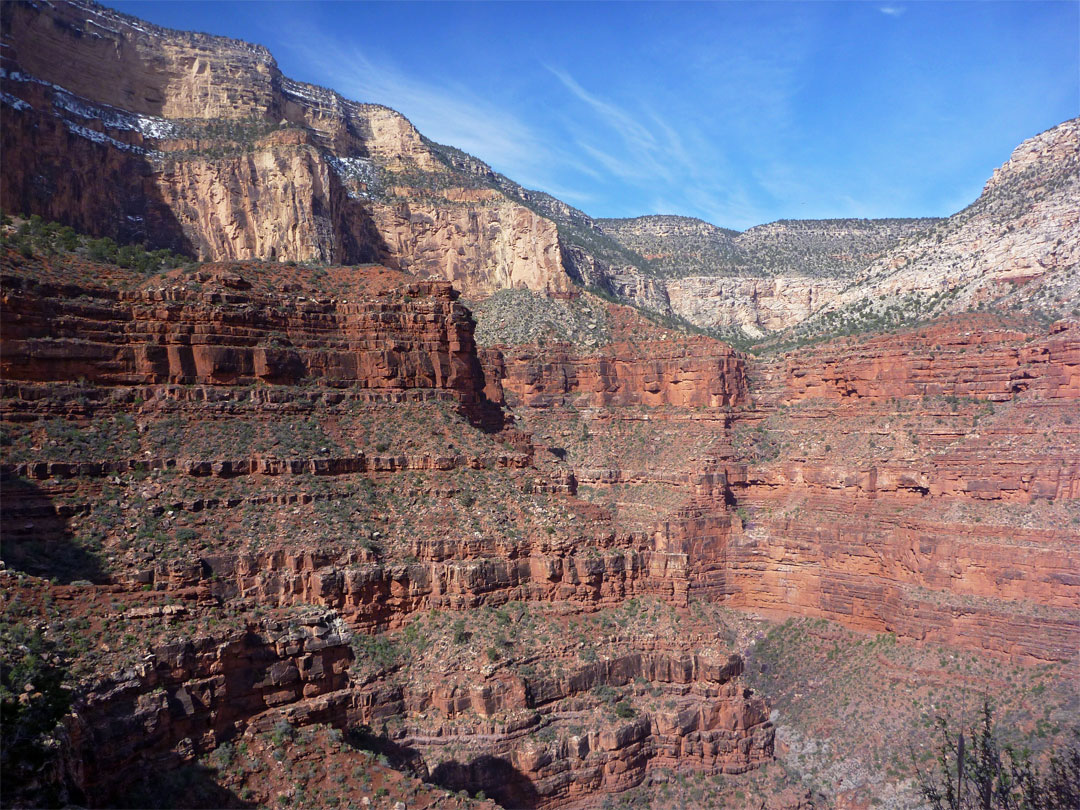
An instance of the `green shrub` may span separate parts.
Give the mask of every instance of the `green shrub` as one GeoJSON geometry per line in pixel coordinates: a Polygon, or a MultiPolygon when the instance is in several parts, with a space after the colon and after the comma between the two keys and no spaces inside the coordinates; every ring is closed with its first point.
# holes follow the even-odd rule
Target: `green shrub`
{"type": "Polygon", "coordinates": [[[628,701],[624,699],[615,704],[614,708],[616,716],[623,719],[628,719],[636,716],[636,711],[628,701]]]}

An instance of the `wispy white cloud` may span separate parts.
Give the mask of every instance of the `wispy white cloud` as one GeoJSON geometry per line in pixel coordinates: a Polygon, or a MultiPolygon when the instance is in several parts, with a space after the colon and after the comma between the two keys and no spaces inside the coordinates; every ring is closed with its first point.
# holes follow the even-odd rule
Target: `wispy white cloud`
{"type": "MultiPolygon", "coordinates": [[[[307,29],[305,20],[292,19],[287,47],[303,66],[306,75],[352,99],[384,104],[405,114],[425,136],[470,152],[526,187],[540,189],[598,216],[651,214],[650,201],[667,212],[698,216],[725,227],[747,227],[761,221],[760,194],[746,170],[746,161],[774,155],[791,129],[791,96],[798,90],[800,51],[794,44],[782,52],[766,54],[751,40],[720,55],[707,56],[708,65],[687,64],[687,75],[699,84],[693,106],[681,106],[691,84],[677,94],[642,92],[619,98],[619,82],[591,86],[563,66],[543,65],[553,79],[548,99],[565,101],[538,107],[521,98],[484,96],[465,84],[443,75],[421,76],[371,44],[307,29]],[[754,148],[737,157],[726,154],[721,131],[734,132],[754,143],[754,148]]],[[[793,44],[800,39],[794,28],[789,34],[793,44]]]]}
{"type": "Polygon", "coordinates": [[[374,58],[359,46],[328,42],[324,37],[302,36],[294,37],[290,46],[322,83],[351,99],[388,106],[404,114],[426,136],[469,152],[526,187],[538,188],[574,204],[582,204],[592,199],[589,193],[557,185],[553,179],[552,169],[557,166],[571,166],[581,174],[597,176],[595,171],[575,156],[566,153],[512,111],[492,103],[462,85],[448,81],[418,79],[391,62],[374,58]]]}
{"type": "Polygon", "coordinates": [[[894,6],[888,5],[879,7],[879,11],[887,16],[898,17],[905,13],[906,8],[899,6],[894,6]]]}
{"type": "MultiPolygon", "coordinates": [[[[599,170],[636,189],[638,200],[651,200],[652,210],[626,211],[626,215],[661,211],[696,216],[725,227],[742,228],[761,223],[766,215],[761,192],[788,200],[788,192],[808,196],[809,183],[795,180],[784,156],[795,133],[791,102],[803,82],[797,67],[803,55],[795,47],[783,55],[765,56],[753,52],[750,44],[728,55],[712,57],[687,71],[700,79],[694,89],[701,91],[690,105],[671,104],[662,96],[643,91],[629,102],[618,103],[602,91],[586,87],[566,69],[546,66],[568,93],[564,125],[574,149],[587,156],[599,170]],[[728,155],[723,147],[734,140],[741,141],[740,155],[728,155]],[[748,164],[762,167],[760,172],[749,171],[748,164]]],[[[685,98],[689,86],[678,95],[685,98]]]]}
{"type": "Polygon", "coordinates": [[[709,136],[695,120],[682,119],[674,126],[670,118],[642,100],[635,100],[632,106],[621,104],[585,87],[567,70],[548,66],[549,71],[569,94],[568,104],[578,103],[561,117],[561,121],[575,150],[588,157],[601,173],[634,187],[647,199],[659,186],[668,189],[668,197],[653,199],[654,210],[624,212],[628,214],[651,213],[661,209],[671,213],[689,213],[704,217],[722,215],[724,223],[742,219],[742,207],[731,199],[741,193],[732,183],[720,182],[726,171],[726,159],[709,142],[709,136]],[[681,204],[673,204],[670,195],[674,189],[685,198],[681,204]]]}
{"type": "Polygon", "coordinates": [[[573,95],[588,106],[608,127],[619,132],[628,143],[638,149],[647,150],[655,148],[658,141],[650,130],[638,122],[635,116],[622,109],[615,104],[601,99],[584,89],[568,72],[548,66],[548,68],[573,95]]]}

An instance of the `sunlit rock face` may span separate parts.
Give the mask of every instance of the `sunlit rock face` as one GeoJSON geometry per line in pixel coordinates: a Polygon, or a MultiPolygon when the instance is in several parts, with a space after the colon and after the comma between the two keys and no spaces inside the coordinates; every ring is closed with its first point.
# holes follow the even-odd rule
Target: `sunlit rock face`
{"type": "Polygon", "coordinates": [[[0,201],[4,208],[66,222],[88,233],[168,247],[206,260],[261,259],[347,263],[380,261],[424,277],[449,279],[463,292],[476,296],[509,286],[558,291],[568,286],[554,224],[492,188],[477,188],[439,159],[404,116],[381,106],[351,102],[330,91],[284,78],[267,49],[238,41],[159,28],[91,4],[63,3],[54,5],[12,4],[4,15],[5,171],[0,201]]]}

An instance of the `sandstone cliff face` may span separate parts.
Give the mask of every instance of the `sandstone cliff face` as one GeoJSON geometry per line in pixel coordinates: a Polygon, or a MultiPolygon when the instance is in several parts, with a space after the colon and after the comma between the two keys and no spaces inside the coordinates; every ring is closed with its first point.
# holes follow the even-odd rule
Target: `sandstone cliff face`
{"type": "Polygon", "coordinates": [[[597,258],[581,247],[572,245],[563,245],[562,250],[568,272],[573,279],[584,286],[600,290],[647,311],[663,314],[671,314],[672,306],[664,281],[644,273],[641,269],[633,265],[610,264],[597,258]]]}
{"type": "Polygon", "coordinates": [[[265,49],[234,40],[165,30],[85,2],[50,5],[10,4],[4,11],[5,154],[17,170],[5,173],[0,199],[3,208],[67,222],[87,232],[173,248],[207,260],[252,258],[345,263],[381,261],[423,276],[453,280],[463,292],[479,296],[507,286],[559,291],[568,285],[554,224],[492,188],[475,195],[470,180],[451,171],[403,116],[387,108],[349,101],[328,90],[288,80],[265,49]],[[395,178],[418,172],[446,193],[442,200],[395,178]],[[87,170],[72,172],[71,155],[87,170]]]}
{"type": "Polygon", "coordinates": [[[522,287],[538,291],[557,292],[568,290],[571,284],[562,267],[556,226],[552,222],[490,190],[455,195],[455,199],[429,200],[411,200],[407,190],[398,190],[400,202],[375,208],[374,213],[376,228],[401,269],[421,276],[446,279],[473,297],[486,295],[499,289],[522,287]]]}
{"type": "MultiPolygon", "coordinates": [[[[226,745],[257,746],[261,734],[315,723],[376,729],[379,744],[408,753],[409,768],[435,785],[488,793],[513,806],[554,807],[635,786],[663,767],[736,775],[771,761],[774,739],[767,706],[740,681],[742,660],[726,653],[713,627],[699,627],[691,645],[659,643],[647,624],[618,636],[589,639],[605,646],[582,660],[564,632],[550,639],[546,630],[570,616],[623,611],[629,599],[686,610],[688,548],[681,523],[657,539],[614,529],[605,513],[577,500],[574,474],[496,418],[506,360],[497,352],[476,353],[471,318],[446,282],[416,281],[381,267],[312,271],[312,289],[276,277],[277,266],[228,263],[140,278],[138,272],[21,257],[8,247],[3,264],[4,421],[38,436],[70,421],[91,441],[79,451],[45,437],[5,442],[25,460],[2,464],[4,557],[16,578],[54,587],[20,572],[52,570],[66,581],[64,603],[98,620],[92,599],[139,605],[108,619],[128,622],[113,654],[142,662],[130,671],[81,684],[63,747],[71,786],[90,804],[109,803],[140,771],[189,766],[226,745]],[[445,615],[488,620],[512,604],[536,608],[545,630],[519,635],[517,644],[476,641],[445,615]],[[178,615],[202,627],[247,625],[144,651],[140,640],[179,634],[178,615]],[[319,606],[317,621],[290,628],[252,619],[249,610],[302,619],[319,606]],[[455,430],[440,441],[432,427],[447,419],[444,402],[481,418],[450,417],[455,430]],[[80,543],[99,528],[104,531],[98,564],[80,543]],[[642,706],[615,712],[605,695],[618,693],[642,706]],[[251,436],[269,431],[269,449],[255,450],[251,436]],[[288,515],[297,517],[294,527],[266,525],[288,515]],[[396,434],[391,426],[417,418],[420,423],[396,434]],[[583,712],[590,716],[587,732],[575,730],[583,712]],[[346,627],[363,639],[348,649],[346,627]],[[292,425],[314,438],[289,438],[292,425]]],[[[747,395],[739,357],[722,344],[704,339],[670,352],[659,343],[578,370],[584,385],[607,402],[716,408],[747,395]]]]}
{"type": "Polygon", "coordinates": [[[714,408],[742,404],[748,401],[743,358],[721,342],[703,338],[688,342],[686,347],[657,342],[638,345],[614,344],[598,356],[578,357],[565,345],[546,346],[542,349],[509,353],[505,360],[503,387],[527,407],[546,407],[576,403],[586,407],[627,406],[641,405],[714,408]]]}
{"type": "Polygon", "coordinates": [[[987,318],[951,321],[900,335],[842,341],[793,356],[760,371],[758,400],[798,410],[769,418],[791,449],[727,471],[735,499],[750,513],[733,532],[725,554],[730,571],[725,586],[735,603],[788,612],[797,603],[816,615],[841,616],[851,625],[911,638],[972,646],[1043,660],[1061,660],[1077,642],[1073,569],[1075,526],[1035,517],[1044,512],[1068,511],[1076,496],[1075,430],[1066,416],[1078,400],[1076,327],[1061,323],[1039,336],[997,328],[987,318]],[[800,504],[798,509],[779,509],[781,502],[800,504]]]}
{"type": "Polygon", "coordinates": [[[1080,397],[1080,357],[1075,328],[1068,322],[1053,324],[1044,339],[1029,343],[1021,330],[994,329],[991,318],[971,318],[900,335],[884,335],[861,339],[857,344],[850,341],[810,350],[808,360],[788,365],[785,401],[793,402],[809,398],[846,401],[863,399],[879,403],[895,397],[928,396],[963,396],[1004,402],[1027,390],[1041,399],[1075,400],[1080,397]]]}
{"type": "Polygon", "coordinates": [[[47,5],[11,4],[4,14],[5,39],[9,47],[17,47],[19,64],[30,74],[53,82],[80,96],[130,112],[166,118],[249,118],[261,115],[271,102],[278,74],[274,60],[264,47],[205,34],[172,32],[87,2],[47,5]],[[65,53],[65,59],[55,59],[57,53],[65,53]]]}
{"type": "MultiPolygon", "coordinates": [[[[841,340],[774,359],[746,358],[739,363],[750,393],[734,401],[756,406],[712,418],[722,440],[705,452],[706,416],[681,413],[680,408],[710,405],[701,399],[657,395],[649,422],[672,423],[641,436],[641,414],[627,408],[649,400],[603,392],[592,374],[606,361],[546,348],[543,356],[520,350],[505,354],[504,385],[527,425],[565,447],[579,485],[598,492],[597,498],[619,497],[619,509],[645,523],[661,502],[668,510],[651,535],[654,551],[686,556],[686,591],[755,610],[827,617],[860,629],[895,633],[902,638],[968,646],[1043,661],[1065,660],[1077,642],[1075,531],[1068,519],[1080,477],[1071,415],[1080,396],[1075,323],[1061,322],[1041,334],[1003,327],[988,316],[947,320],[912,332],[841,340]],[[675,446],[670,455],[654,444],[661,433],[675,446]],[[585,419],[570,407],[596,409],[585,419]]],[[[637,391],[649,391],[645,377],[632,381],[637,391]]]]}
{"type": "MultiPolygon", "coordinates": [[[[117,295],[111,291],[84,289],[79,292],[89,300],[74,304],[70,290],[40,287],[13,277],[3,297],[4,379],[54,381],[82,377],[97,384],[118,385],[174,383],[245,384],[257,383],[296,384],[309,380],[385,393],[410,388],[438,389],[451,393],[465,406],[485,403],[483,374],[472,339],[473,321],[446,282],[416,282],[392,296],[356,302],[251,296],[228,291],[199,294],[179,285],[117,295]]],[[[233,288],[247,284],[241,276],[226,275],[233,288]]]]}
{"type": "Polygon", "coordinates": [[[937,311],[958,311],[1008,295],[1015,285],[1037,280],[1035,287],[1046,291],[1036,297],[1031,289],[1021,290],[1015,298],[1024,309],[1038,303],[1052,311],[1075,297],[1080,251],[1080,142],[1080,118],[1065,122],[1021,144],[986,185],[981,196],[972,205],[935,226],[920,237],[899,246],[854,276],[852,287],[828,303],[822,311],[842,313],[865,302],[889,301],[919,293],[926,295],[947,292],[952,296],[937,311]]]}
{"type": "Polygon", "coordinates": [[[288,629],[273,621],[255,625],[218,637],[204,637],[160,647],[149,653],[138,667],[97,683],[80,697],[66,721],[71,783],[91,805],[106,804],[146,769],[178,764],[238,737],[248,728],[268,724],[264,714],[279,716],[285,706],[311,723],[330,719],[325,708],[334,702],[334,695],[349,684],[348,666],[353,656],[347,631],[333,616],[324,614],[288,629]]]}
{"type": "Polygon", "coordinates": [[[207,259],[244,259],[255,258],[330,261],[338,260],[377,261],[383,252],[381,238],[372,225],[369,213],[355,200],[350,198],[338,177],[316,148],[300,139],[297,132],[284,131],[264,138],[252,154],[232,159],[199,158],[164,161],[155,176],[156,191],[199,257],[207,259]]]}
{"type": "Polygon", "coordinates": [[[753,337],[795,326],[832,299],[848,283],[844,280],[801,276],[780,276],[772,278],[729,278],[710,276],[690,276],[665,281],[672,312],[693,324],[713,328],[734,327],[753,337]]]}

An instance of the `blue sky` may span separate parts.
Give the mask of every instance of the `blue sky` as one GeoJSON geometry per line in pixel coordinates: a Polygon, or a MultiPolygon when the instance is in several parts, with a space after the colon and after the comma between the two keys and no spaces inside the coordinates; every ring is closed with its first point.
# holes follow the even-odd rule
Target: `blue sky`
{"type": "Polygon", "coordinates": [[[968,205],[1018,142],[1080,113],[1080,2],[469,3],[113,2],[108,5],[162,25],[236,37],[268,46],[287,76],[333,88],[351,99],[384,104],[404,113],[429,138],[467,150],[526,187],[543,189],[597,217],[659,213],[688,215],[737,229],[782,218],[948,215],[968,205]]]}

